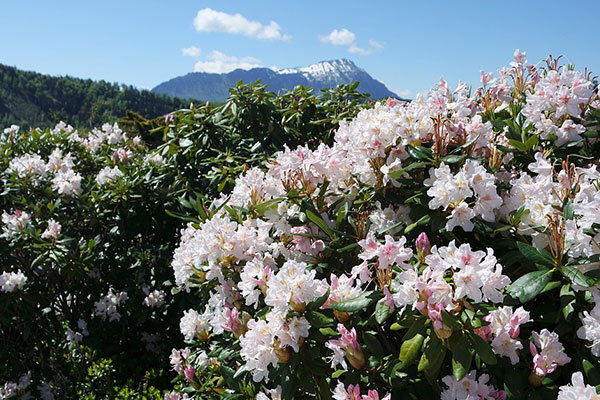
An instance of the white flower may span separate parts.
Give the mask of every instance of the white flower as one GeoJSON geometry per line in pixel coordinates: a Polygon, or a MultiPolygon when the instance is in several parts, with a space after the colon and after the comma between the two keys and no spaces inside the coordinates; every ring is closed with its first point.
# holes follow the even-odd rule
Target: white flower
{"type": "Polygon", "coordinates": [[[61,170],[57,172],[55,176],[52,180],[52,188],[58,192],[58,194],[63,194],[68,196],[77,195],[81,194],[82,191],[81,186],[81,175],[74,172],[74,171],[70,169],[68,170],[61,170]]]}
{"type": "Polygon", "coordinates": [[[100,317],[104,321],[108,317],[110,321],[119,321],[122,315],[117,311],[117,307],[127,300],[128,296],[126,292],[122,292],[114,293],[112,287],[106,295],[101,298],[101,299],[94,303],[95,308],[94,315],[100,317]]]}
{"type": "Polygon", "coordinates": [[[95,179],[99,186],[101,186],[109,182],[114,181],[123,176],[123,174],[119,168],[116,166],[112,168],[108,167],[105,167],[101,170],[99,172],[95,179]]]}
{"type": "Polygon", "coordinates": [[[590,347],[591,353],[596,357],[600,357],[600,310],[597,304],[591,311],[592,312],[585,311],[580,315],[582,326],[577,331],[577,336],[581,339],[591,342],[590,347]]]}
{"type": "Polygon", "coordinates": [[[62,227],[60,223],[57,222],[53,219],[49,219],[48,222],[48,226],[46,230],[42,233],[41,237],[44,239],[53,239],[53,240],[57,239],[61,232],[62,227]]]}
{"type": "Polygon", "coordinates": [[[288,260],[284,264],[279,271],[270,278],[267,284],[268,286],[265,299],[265,303],[270,306],[286,309],[295,305],[307,304],[316,297],[321,296],[324,292],[323,287],[320,280],[315,279],[316,270],[309,271],[305,263],[288,260]]]}
{"type": "Polygon", "coordinates": [[[30,226],[30,216],[28,213],[18,210],[17,210],[10,214],[4,211],[2,215],[3,229],[3,233],[1,236],[9,239],[15,237],[22,231],[26,229],[30,226]]]}
{"type": "Polygon", "coordinates": [[[580,372],[574,372],[572,375],[572,383],[567,385],[561,386],[559,389],[557,400],[600,400],[600,395],[598,395],[594,386],[584,384],[583,374],[580,372]]]}
{"type": "Polygon", "coordinates": [[[497,390],[489,384],[488,386],[489,377],[487,374],[483,374],[477,379],[475,370],[469,372],[465,377],[458,381],[451,375],[447,376],[442,379],[442,382],[446,384],[449,387],[441,393],[441,400],[480,400],[482,399],[489,400],[506,397],[495,397],[503,392],[497,390]]]}
{"type": "Polygon", "coordinates": [[[146,294],[148,295],[143,299],[143,304],[151,308],[158,308],[162,306],[165,302],[166,293],[164,291],[160,290],[155,290],[146,294]]]}
{"type": "Polygon", "coordinates": [[[202,317],[199,313],[192,309],[184,312],[184,314],[180,321],[180,331],[183,335],[186,341],[190,341],[195,337],[197,333],[201,332],[210,328],[210,326],[206,320],[202,318],[202,317]]]}
{"type": "Polygon", "coordinates": [[[28,278],[19,270],[16,272],[3,272],[0,276],[0,290],[7,293],[14,292],[18,290],[23,288],[28,278]]]}

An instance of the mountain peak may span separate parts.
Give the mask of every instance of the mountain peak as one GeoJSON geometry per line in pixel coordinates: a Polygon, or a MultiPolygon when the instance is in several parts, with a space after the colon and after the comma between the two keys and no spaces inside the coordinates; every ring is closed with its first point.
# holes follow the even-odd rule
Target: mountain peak
{"type": "Polygon", "coordinates": [[[343,58],[339,59],[321,61],[307,66],[282,69],[276,71],[266,68],[256,68],[248,70],[238,69],[228,73],[220,74],[190,74],[172,79],[159,85],[152,90],[156,93],[160,93],[183,98],[193,98],[205,101],[225,101],[229,95],[228,89],[240,80],[246,83],[250,83],[260,79],[263,84],[269,84],[269,91],[276,92],[290,90],[298,85],[302,85],[314,88],[316,93],[325,88],[333,88],[339,85],[360,82],[358,90],[364,93],[370,93],[373,99],[390,97],[401,98],[392,92],[382,83],[373,78],[364,70],[356,65],[352,60],[343,58]]]}
{"type": "Polygon", "coordinates": [[[321,61],[304,67],[288,68],[275,71],[279,74],[286,74],[299,73],[308,78],[318,78],[330,75],[337,75],[346,73],[364,71],[356,66],[353,61],[345,58],[341,59],[321,61]]]}

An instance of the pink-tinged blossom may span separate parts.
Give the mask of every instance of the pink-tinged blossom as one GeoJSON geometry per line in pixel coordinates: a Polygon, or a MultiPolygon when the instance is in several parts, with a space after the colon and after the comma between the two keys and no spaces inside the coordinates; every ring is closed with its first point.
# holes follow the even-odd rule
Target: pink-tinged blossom
{"type": "Polygon", "coordinates": [[[203,316],[193,309],[189,309],[188,311],[185,311],[183,316],[180,321],[180,331],[183,335],[186,341],[190,341],[198,334],[209,330],[210,326],[209,322],[203,316]]]}
{"type": "Polygon", "coordinates": [[[316,297],[324,294],[325,289],[320,280],[315,279],[316,274],[315,270],[310,271],[307,267],[307,263],[287,260],[278,272],[272,276],[268,283],[268,287],[266,291],[265,304],[284,310],[295,307],[298,311],[316,297]]]}
{"type": "Polygon", "coordinates": [[[106,167],[99,171],[99,172],[95,179],[98,185],[102,186],[110,182],[116,181],[118,178],[123,176],[123,172],[116,166],[112,168],[106,167]]]}
{"type": "Polygon", "coordinates": [[[196,372],[193,366],[189,365],[184,369],[184,375],[187,381],[191,383],[195,381],[195,374],[196,372]]]}
{"type": "Polygon", "coordinates": [[[578,338],[585,340],[591,343],[589,346],[592,354],[596,357],[600,357],[600,307],[597,302],[597,294],[594,297],[596,304],[591,311],[585,311],[580,314],[582,325],[577,331],[578,338]]]}
{"type": "Polygon", "coordinates": [[[291,230],[293,237],[292,241],[296,246],[298,250],[304,253],[315,256],[326,248],[325,244],[322,240],[309,237],[301,235],[310,234],[315,234],[315,232],[308,227],[304,226],[299,227],[293,227],[291,230]]]}
{"type": "Polygon", "coordinates": [[[465,163],[459,172],[454,175],[447,164],[442,163],[438,169],[430,168],[430,177],[424,181],[425,186],[430,186],[426,194],[432,198],[428,205],[431,210],[442,208],[446,211],[451,209],[446,226],[446,230],[451,231],[458,226],[462,227],[464,231],[472,231],[474,225],[471,220],[478,216],[487,221],[495,221],[496,215],[502,204],[502,199],[497,193],[495,176],[487,171],[481,164],[469,159],[465,163]],[[475,200],[473,208],[471,205],[472,201],[466,201],[471,198],[475,200]]]}
{"type": "Polygon", "coordinates": [[[338,382],[338,383],[332,394],[332,398],[335,400],[361,400],[360,388],[359,384],[355,385],[350,384],[346,388],[342,382],[338,382]]]}
{"type": "Polygon", "coordinates": [[[347,365],[343,357],[345,356],[352,366],[357,369],[362,369],[365,364],[365,359],[361,347],[357,340],[357,336],[355,328],[349,330],[341,323],[336,327],[341,336],[339,339],[334,339],[330,340],[326,343],[326,347],[330,348],[334,353],[334,354],[331,360],[331,365],[333,369],[337,364],[341,364],[345,370],[347,365]]]}
{"type": "Polygon", "coordinates": [[[169,358],[171,369],[180,374],[182,374],[185,368],[185,365],[190,354],[190,349],[188,348],[178,350],[173,348],[169,358]]]}
{"type": "Polygon", "coordinates": [[[384,396],[380,398],[379,393],[375,390],[369,390],[367,394],[368,395],[363,395],[361,400],[390,400],[391,398],[391,394],[389,394],[389,393],[384,396]]]}
{"type": "Polygon", "coordinates": [[[530,351],[533,356],[534,368],[533,372],[539,377],[543,377],[550,373],[554,372],[559,365],[564,365],[570,362],[571,358],[566,355],[563,350],[563,345],[560,343],[558,334],[551,332],[546,329],[544,329],[538,333],[534,331],[532,335],[535,341],[530,343],[530,351]],[[540,349],[538,353],[538,348],[540,349]]]}
{"type": "Polygon", "coordinates": [[[511,364],[515,365],[519,360],[519,352],[523,349],[523,345],[518,339],[520,331],[520,325],[524,324],[530,321],[529,313],[521,307],[514,310],[511,307],[503,306],[491,312],[482,319],[490,324],[480,328],[475,332],[487,341],[493,338],[492,343],[492,348],[496,355],[510,358],[511,364]]]}
{"type": "Polygon", "coordinates": [[[330,293],[329,297],[324,305],[326,308],[330,307],[330,303],[335,303],[350,299],[357,297],[362,293],[362,289],[360,287],[360,282],[355,283],[355,279],[344,274],[337,276],[333,272],[330,276],[330,293]]]}
{"type": "Polygon", "coordinates": [[[411,258],[413,253],[411,249],[405,248],[406,239],[403,235],[397,242],[391,235],[386,235],[384,244],[378,243],[372,233],[369,233],[365,239],[359,241],[359,245],[363,248],[363,252],[358,257],[366,261],[376,257],[378,260],[379,268],[384,269],[391,265],[397,265],[404,268],[408,268],[411,265],[406,262],[411,258]]]}
{"type": "Polygon", "coordinates": [[[164,291],[156,289],[151,292],[146,287],[144,291],[147,296],[144,298],[143,303],[146,306],[152,308],[160,308],[165,302],[166,294],[164,291]]]}
{"type": "Polygon", "coordinates": [[[174,392],[172,392],[164,395],[164,400],[188,400],[189,398],[188,393],[182,394],[174,392]]]}

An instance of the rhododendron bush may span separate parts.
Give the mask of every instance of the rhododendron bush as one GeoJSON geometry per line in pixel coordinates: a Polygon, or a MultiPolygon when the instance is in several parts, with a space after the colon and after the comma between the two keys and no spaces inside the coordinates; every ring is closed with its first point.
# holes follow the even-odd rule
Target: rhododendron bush
{"type": "Polygon", "coordinates": [[[186,224],[176,216],[191,208],[202,207],[202,198],[214,196],[231,185],[233,174],[258,164],[286,143],[294,144],[326,137],[338,125],[333,116],[350,117],[366,104],[354,85],[343,86],[318,98],[308,89],[300,87],[284,95],[267,94],[263,85],[238,85],[227,103],[218,107],[208,104],[181,110],[147,123],[153,131],[126,132],[117,125],[105,125],[97,129],[76,129],[62,122],[52,129],[25,130],[13,125],[0,131],[0,366],[0,398],[122,398],[157,397],[162,389],[171,388],[175,372],[170,371],[169,356],[173,348],[184,345],[178,326],[181,314],[197,303],[198,293],[176,288],[170,262],[179,239],[177,232],[186,224]],[[256,133],[274,121],[282,121],[267,138],[256,133]],[[146,144],[158,142],[163,143],[153,150],[146,144]]]}
{"type": "Polygon", "coordinates": [[[550,58],[538,67],[527,63],[524,52],[515,51],[513,63],[494,74],[481,72],[482,87],[472,90],[462,82],[452,90],[443,79],[426,95],[406,104],[390,100],[361,111],[354,119],[342,122],[331,145],[287,147],[262,167],[249,168],[236,179],[232,192],[215,198],[210,208],[200,208],[183,232],[172,262],[176,285],[197,295],[198,303],[181,314],[179,328],[188,345],[172,351],[170,363],[187,389],[167,395],[168,399],[205,398],[438,399],[597,398],[595,386],[599,384],[600,328],[600,196],[599,145],[600,106],[596,86],[589,75],[550,58]]]}

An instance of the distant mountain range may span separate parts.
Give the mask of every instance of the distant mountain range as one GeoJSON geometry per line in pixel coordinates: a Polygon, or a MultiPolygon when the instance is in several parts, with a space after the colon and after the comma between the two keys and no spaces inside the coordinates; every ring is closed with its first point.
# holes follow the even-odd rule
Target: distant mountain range
{"type": "Polygon", "coordinates": [[[231,72],[221,74],[196,72],[177,77],[162,83],[151,90],[155,93],[184,98],[192,98],[215,102],[224,102],[229,96],[228,90],[241,80],[245,83],[251,83],[259,80],[264,84],[269,84],[268,89],[273,92],[278,92],[293,88],[298,85],[302,85],[315,88],[317,93],[322,89],[335,87],[341,84],[360,82],[358,90],[364,93],[368,93],[375,99],[390,97],[400,99],[398,95],[389,90],[383,83],[373,78],[364,70],[356,66],[351,60],[345,59],[324,61],[304,67],[282,69],[276,71],[269,68],[254,68],[249,70],[237,69],[231,72]]]}

